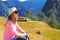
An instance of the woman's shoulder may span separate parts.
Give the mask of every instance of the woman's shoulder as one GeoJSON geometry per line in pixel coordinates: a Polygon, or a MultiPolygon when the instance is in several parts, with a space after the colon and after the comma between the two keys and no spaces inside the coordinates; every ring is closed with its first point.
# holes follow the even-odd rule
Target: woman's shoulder
{"type": "Polygon", "coordinates": [[[9,25],[7,24],[11,25],[13,23],[9,20],[7,20],[6,24],[9,25]]]}
{"type": "Polygon", "coordinates": [[[6,27],[4,28],[11,26],[12,24],[13,23],[9,20],[7,20],[4,26],[6,27]]]}

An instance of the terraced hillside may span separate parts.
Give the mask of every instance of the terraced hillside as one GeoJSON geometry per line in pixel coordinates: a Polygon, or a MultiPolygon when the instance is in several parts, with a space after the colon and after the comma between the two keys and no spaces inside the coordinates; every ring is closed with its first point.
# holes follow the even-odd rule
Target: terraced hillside
{"type": "MultiPolygon", "coordinates": [[[[18,23],[22,29],[23,29],[27,32],[28,32],[31,40],[60,40],[60,30],[54,29],[52,28],[44,22],[40,21],[30,21],[26,22],[18,22],[18,23]],[[42,33],[39,34],[36,34],[36,30],[38,30],[42,33]]],[[[3,34],[4,28],[4,24],[6,21],[4,17],[0,17],[0,40],[3,40],[3,34]]]]}

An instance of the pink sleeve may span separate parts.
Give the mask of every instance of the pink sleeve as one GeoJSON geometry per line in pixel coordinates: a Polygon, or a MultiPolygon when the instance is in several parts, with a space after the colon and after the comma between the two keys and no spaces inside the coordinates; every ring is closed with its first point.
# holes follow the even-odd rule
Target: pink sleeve
{"type": "Polygon", "coordinates": [[[26,33],[25,32],[18,24],[16,24],[17,28],[18,31],[22,33],[26,33]]]}
{"type": "Polygon", "coordinates": [[[12,23],[8,23],[7,27],[8,26],[10,30],[9,33],[10,31],[12,35],[17,35],[19,33],[14,29],[14,25],[13,27],[12,23]]]}

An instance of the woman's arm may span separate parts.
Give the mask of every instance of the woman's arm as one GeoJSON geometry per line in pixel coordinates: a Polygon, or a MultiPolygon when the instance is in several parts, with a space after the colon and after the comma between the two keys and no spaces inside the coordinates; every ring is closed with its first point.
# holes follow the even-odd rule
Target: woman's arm
{"type": "Polygon", "coordinates": [[[30,40],[30,39],[27,33],[19,27],[18,23],[17,26],[18,31],[20,31],[21,33],[25,33],[20,35],[25,35],[28,40],[30,40]]]}
{"type": "Polygon", "coordinates": [[[16,23],[17,30],[20,32],[25,34],[25,31],[17,24],[16,23]]]}
{"type": "MultiPolygon", "coordinates": [[[[19,32],[24,33],[25,37],[26,35],[27,40],[31,40],[30,39],[27,33],[19,27],[18,23],[17,26],[18,31],[21,31],[19,32]]],[[[23,35],[24,34],[22,34],[22,35],[23,35]]]]}
{"type": "Polygon", "coordinates": [[[17,37],[23,36],[27,34],[22,34],[17,32],[15,29],[15,28],[12,23],[8,23],[7,26],[9,27],[10,31],[8,32],[10,32],[17,37]]]}

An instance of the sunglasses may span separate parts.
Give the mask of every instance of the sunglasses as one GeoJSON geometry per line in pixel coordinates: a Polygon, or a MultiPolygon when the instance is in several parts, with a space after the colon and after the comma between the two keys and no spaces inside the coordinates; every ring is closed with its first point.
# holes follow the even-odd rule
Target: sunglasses
{"type": "Polygon", "coordinates": [[[17,14],[19,12],[17,11],[13,12],[17,14]]]}

